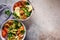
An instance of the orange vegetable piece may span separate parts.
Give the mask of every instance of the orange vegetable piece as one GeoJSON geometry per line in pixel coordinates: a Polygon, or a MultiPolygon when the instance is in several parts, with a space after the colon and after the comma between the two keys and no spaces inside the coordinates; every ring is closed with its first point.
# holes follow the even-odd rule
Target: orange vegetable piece
{"type": "Polygon", "coordinates": [[[24,26],[21,26],[20,28],[20,32],[22,30],[24,30],[24,26]]]}
{"type": "Polygon", "coordinates": [[[11,21],[10,19],[7,23],[7,24],[12,25],[13,23],[12,19],[11,21]]]}
{"type": "Polygon", "coordinates": [[[24,14],[20,17],[22,17],[22,19],[26,19],[28,17],[24,14]]]}
{"type": "Polygon", "coordinates": [[[18,36],[20,33],[20,29],[18,29],[17,34],[18,36]]]}
{"type": "Polygon", "coordinates": [[[21,30],[24,30],[24,26],[22,26],[18,29],[17,34],[18,35],[19,35],[21,30]]]}
{"type": "Polygon", "coordinates": [[[8,28],[4,27],[5,32],[8,32],[8,28]]]}
{"type": "Polygon", "coordinates": [[[5,25],[4,23],[4,27],[7,27],[8,29],[9,25],[7,22],[5,25]]]}
{"type": "Polygon", "coordinates": [[[2,36],[5,38],[7,34],[5,30],[3,28],[2,32],[2,36]]]}
{"type": "Polygon", "coordinates": [[[14,11],[16,7],[22,7],[22,5],[20,1],[19,1],[15,3],[13,7],[13,9],[14,11]]]}
{"type": "Polygon", "coordinates": [[[19,38],[23,38],[24,35],[20,34],[18,36],[19,38]]]}
{"type": "Polygon", "coordinates": [[[24,11],[22,10],[20,10],[20,15],[23,15],[24,13],[24,11]]]}

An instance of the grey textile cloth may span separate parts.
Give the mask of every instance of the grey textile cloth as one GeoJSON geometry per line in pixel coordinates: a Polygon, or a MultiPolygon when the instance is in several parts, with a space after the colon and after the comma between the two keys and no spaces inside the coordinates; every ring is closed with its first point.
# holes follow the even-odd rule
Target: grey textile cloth
{"type": "Polygon", "coordinates": [[[5,15],[5,10],[10,10],[10,7],[5,5],[6,4],[1,4],[0,7],[0,25],[10,17],[12,13],[10,13],[9,17],[6,13],[5,15]]]}

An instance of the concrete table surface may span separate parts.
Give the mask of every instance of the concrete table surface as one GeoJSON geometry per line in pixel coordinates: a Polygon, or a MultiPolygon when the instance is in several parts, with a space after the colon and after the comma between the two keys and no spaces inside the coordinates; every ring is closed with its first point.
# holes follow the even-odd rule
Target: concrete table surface
{"type": "MultiPolygon", "coordinates": [[[[26,24],[25,25],[27,29],[27,34],[25,40],[60,40],[60,0],[30,0],[30,1],[34,8],[34,12],[29,20],[28,20],[22,23],[26,24]]],[[[5,2],[5,0],[4,1],[0,0],[0,2],[1,4],[5,2]]]]}

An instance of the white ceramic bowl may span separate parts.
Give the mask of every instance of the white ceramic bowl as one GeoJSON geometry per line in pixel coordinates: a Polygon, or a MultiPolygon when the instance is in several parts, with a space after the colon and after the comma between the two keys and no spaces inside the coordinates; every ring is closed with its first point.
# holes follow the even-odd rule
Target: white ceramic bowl
{"type": "MultiPolygon", "coordinates": [[[[30,16],[25,19],[18,19],[16,18],[17,20],[24,21],[28,20],[32,15],[32,14],[34,11],[34,9],[31,3],[31,2],[28,1],[32,7],[32,11],[30,16]]],[[[22,0],[17,0],[19,1],[15,1],[12,5],[11,8],[12,14],[13,12],[13,7],[16,2],[20,1],[22,0]]],[[[13,16],[14,17],[15,19],[15,16],[13,16]]]]}
{"type": "MultiPolygon", "coordinates": [[[[10,20],[15,20],[17,19],[10,19],[6,21],[1,25],[1,38],[2,40],[6,40],[6,39],[2,37],[2,29],[5,23],[10,20]]],[[[22,25],[23,25],[25,30],[24,37],[21,39],[24,40],[26,36],[26,29],[25,25],[21,22],[17,20],[18,22],[22,23],[22,25]]]]}

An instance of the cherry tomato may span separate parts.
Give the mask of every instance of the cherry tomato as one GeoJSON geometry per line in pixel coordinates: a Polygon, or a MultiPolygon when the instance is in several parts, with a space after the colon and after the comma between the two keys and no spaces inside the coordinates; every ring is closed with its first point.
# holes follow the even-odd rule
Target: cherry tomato
{"type": "Polygon", "coordinates": [[[8,28],[4,27],[5,32],[8,32],[8,28]]]}
{"type": "Polygon", "coordinates": [[[5,30],[3,28],[2,32],[2,36],[5,38],[7,34],[5,30]]]}

